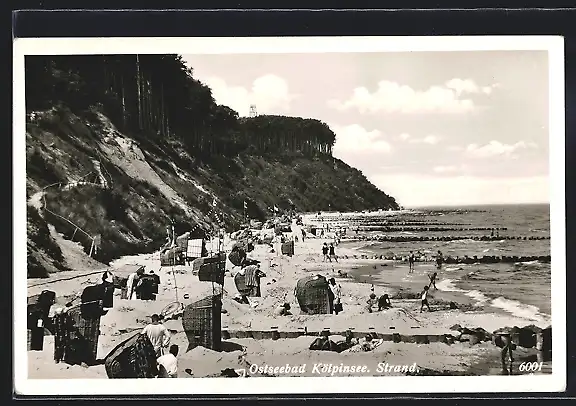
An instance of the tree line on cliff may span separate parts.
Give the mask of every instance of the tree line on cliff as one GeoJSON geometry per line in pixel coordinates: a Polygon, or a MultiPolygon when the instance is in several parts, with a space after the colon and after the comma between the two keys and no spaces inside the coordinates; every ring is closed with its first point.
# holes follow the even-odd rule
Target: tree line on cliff
{"type": "Polygon", "coordinates": [[[198,158],[214,155],[236,156],[241,152],[282,154],[298,152],[308,156],[323,154],[331,155],[336,136],[325,123],[315,119],[264,115],[253,117],[239,117],[237,112],[228,107],[215,102],[210,88],[193,77],[193,70],[187,66],[180,55],[88,55],[26,56],[26,102],[28,112],[63,104],[76,111],[81,111],[96,106],[123,132],[129,134],[137,133],[150,139],[171,137],[181,140],[198,158]]]}

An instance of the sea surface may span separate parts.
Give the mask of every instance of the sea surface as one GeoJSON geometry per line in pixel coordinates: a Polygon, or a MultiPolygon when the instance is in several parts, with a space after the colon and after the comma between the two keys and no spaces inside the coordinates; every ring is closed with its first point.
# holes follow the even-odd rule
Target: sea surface
{"type": "MultiPolygon", "coordinates": [[[[535,261],[522,263],[476,264],[445,264],[439,275],[438,290],[459,292],[471,298],[480,305],[489,305],[503,310],[514,315],[537,321],[549,320],[551,313],[551,264],[535,261]]],[[[453,228],[494,227],[508,229],[498,231],[499,236],[550,236],[550,205],[539,205],[502,205],[449,208],[432,208],[420,209],[401,214],[395,221],[416,221],[433,222],[439,227],[444,223],[453,228]]],[[[550,240],[513,240],[475,241],[470,239],[453,241],[397,242],[364,242],[356,249],[371,254],[384,255],[389,254],[406,255],[411,251],[432,255],[440,249],[444,255],[457,256],[541,256],[550,255],[550,240]]],[[[407,235],[463,235],[467,236],[480,235],[490,235],[491,231],[476,231],[456,230],[435,232],[416,230],[417,225],[398,232],[368,232],[364,234],[407,235]]]]}

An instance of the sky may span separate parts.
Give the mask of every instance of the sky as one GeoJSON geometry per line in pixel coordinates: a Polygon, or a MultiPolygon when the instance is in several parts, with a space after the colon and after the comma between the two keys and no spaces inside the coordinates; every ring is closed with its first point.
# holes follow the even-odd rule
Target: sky
{"type": "Polygon", "coordinates": [[[361,171],[376,186],[393,197],[404,207],[549,202],[548,59],[546,51],[472,51],[468,52],[386,52],[360,53],[183,55],[195,78],[210,86],[216,102],[231,107],[242,116],[248,116],[251,104],[256,105],[257,113],[315,118],[327,123],[337,136],[333,155],[361,171]]]}

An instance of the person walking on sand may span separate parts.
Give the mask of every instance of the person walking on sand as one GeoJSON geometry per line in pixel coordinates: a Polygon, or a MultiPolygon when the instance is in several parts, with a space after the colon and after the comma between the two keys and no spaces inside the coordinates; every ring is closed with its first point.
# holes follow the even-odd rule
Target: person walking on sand
{"type": "Polygon", "coordinates": [[[129,275],[127,283],[127,294],[129,300],[134,300],[139,299],[139,283],[141,278],[144,274],[144,268],[140,268],[135,272],[129,275]]]}
{"type": "Polygon", "coordinates": [[[179,350],[178,345],[174,344],[170,346],[168,353],[157,358],[157,363],[159,371],[159,378],[178,378],[178,362],[177,357],[179,350]]]}
{"type": "Polygon", "coordinates": [[[145,334],[149,339],[154,348],[157,358],[163,355],[164,349],[167,348],[170,343],[171,336],[169,331],[164,325],[160,323],[160,316],[157,314],[153,314],[151,317],[151,323],[146,326],[142,331],[142,334],[145,334]]]}
{"type": "Polygon", "coordinates": [[[512,350],[513,350],[515,346],[512,342],[511,337],[509,333],[506,333],[501,335],[503,346],[501,353],[502,373],[505,375],[512,375],[513,367],[513,363],[514,359],[512,350]],[[507,366],[509,361],[509,367],[507,366]]]}
{"type": "Polygon", "coordinates": [[[335,249],[333,244],[330,244],[329,249],[329,255],[330,261],[331,263],[331,259],[334,258],[335,262],[338,262],[337,257],[335,253],[335,249]]]}
{"type": "Polygon", "coordinates": [[[435,290],[438,290],[435,283],[436,283],[437,277],[437,272],[435,272],[431,275],[428,275],[430,282],[428,286],[430,287],[434,287],[435,290]]]}
{"type": "Polygon", "coordinates": [[[421,294],[421,307],[420,312],[422,312],[425,305],[426,306],[427,306],[429,312],[431,312],[431,309],[428,302],[428,297],[429,287],[425,285],[424,289],[421,294]]]}
{"type": "Polygon", "coordinates": [[[327,262],[325,261],[329,260],[328,254],[329,250],[327,245],[325,242],[322,247],[323,258],[323,262],[327,262]]]}
{"type": "Polygon", "coordinates": [[[415,256],[413,252],[414,251],[410,251],[409,258],[408,256],[409,268],[409,273],[412,273],[414,270],[415,256]]]}
{"type": "Polygon", "coordinates": [[[436,257],[436,265],[439,270],[442,268],[443,261],[443,257],[441,251],[439,250],[436,257]]]}
{"type": "Polygon", "coordinates": [[[337,284],[334,278],[330,278],[329,281],[329,287],[333,295],[333,310],[336,315],[340,312],[342,311],[341,294],[341,285],[337,284]]]}

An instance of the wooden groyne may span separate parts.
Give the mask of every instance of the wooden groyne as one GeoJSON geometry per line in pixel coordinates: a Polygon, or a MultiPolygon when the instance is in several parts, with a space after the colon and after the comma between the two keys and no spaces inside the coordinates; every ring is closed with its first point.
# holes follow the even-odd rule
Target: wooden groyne
{"type": "MultiPolygon", "coordinates": [[[[291,339],[304,336],[315,337],[321,336],[322,334],[346,336],[346,331],[337,331],[333,332],[328,330],[316,331],[296,330],[298,331],[280,331],[275,329],[267,330],[227,330],[222,330],[222,339],[238,339],[249,338],[257,340],[264,340],[291,339]]],[[[373,331],[357,331],[351,330],[351,333],[354,338],[363,338],[370,334],[375,338],[383,339],[384,341],[409,343],[428,344],[433,342],[454,343],[454,337],[450,334],[404,334],[392,332],[393,333],[380,333],[373,331]]]]}
{"type": "MultiPolygon", "coordinates": [[[[452,235],[444,236],[428,236],[406,235],[394,236],[386,235],[377,235],[375,236],[362,236],[354,237],[353,240],[358,241],[398,242],[411,242],[434,241],[440,241],[444,242],[449,241],[470,240],[477,241],[491,241],[512,240],[523,241],[546,240],[550,240],[551,236],[481,236],[477,235],[467,236],[456,236],[452,235]]],[[[345,237],[340,241],[346,241],[345,237]]]]}
{"type": "MultiPolygon", "coordinates": [[[[452,257],[450,256],[444,257],[444,264],[467,264],[482,263],[486,264],[503,263],[515,263],[539,261],[545,263],[551,263],[551,255],[539,256],[485,256],[479,257],[475,255],[474,256],[452,257]]],[[[403,261],[406,259],[401,256],[389,255],[370,255],[363,254],[359,255],[351,255],[353,256],[344,255],[340,258],[347,259],[355,259],[403,261]]],[[[431,262],[435,259],[430,257],[429,261],[423,261],[417,258],[415,262],[431,262]]]]}

